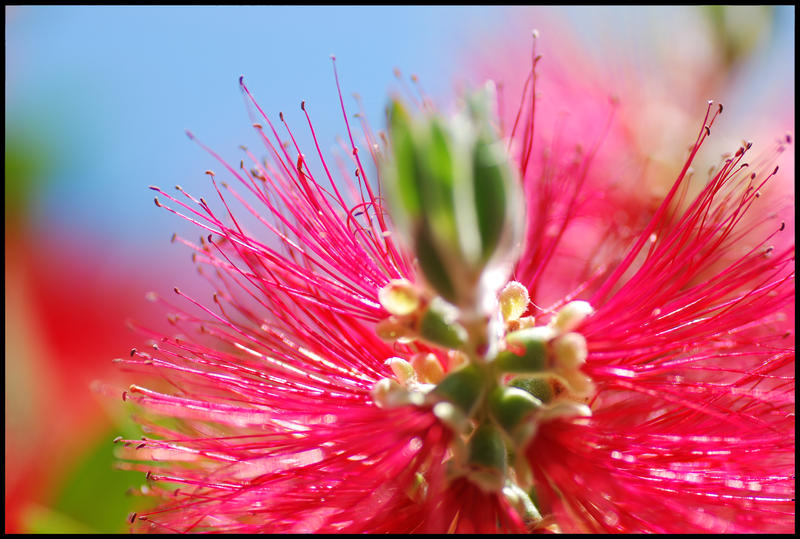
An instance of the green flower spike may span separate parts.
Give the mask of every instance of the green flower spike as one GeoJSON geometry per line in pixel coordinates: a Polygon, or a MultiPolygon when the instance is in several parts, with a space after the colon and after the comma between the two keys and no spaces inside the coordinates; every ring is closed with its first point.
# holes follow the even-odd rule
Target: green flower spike
{"type": "Polygon", "coordinates": [[[389,156],[382,164],[382,178],[391,202],[393,219],[416,255],[422,276],[435,293],[460,309],[484,313],[491,309],[498,290],[506,282],[520,243],[525,223],[522,191],[516,169],[492,126],[496,124],[494,88],[488,84],[485,89],[467,97],[465,110],[451,119],[428,113],[411,114],[401,102],[395,100],[390,106],[389,131],[391,144],[389,156]]]}

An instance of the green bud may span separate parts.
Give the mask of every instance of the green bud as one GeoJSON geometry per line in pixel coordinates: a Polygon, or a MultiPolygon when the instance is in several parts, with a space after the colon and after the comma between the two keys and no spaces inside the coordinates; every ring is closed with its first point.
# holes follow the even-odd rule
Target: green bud
{"type": "Polygon", "coordinates": [[[538,327],[523,329],[510,333],[506,337],[507,348],[498,353],[495,363],[501,372],[528,373],[541,372],[548,368],[548,353],[547,346],[550,339],[555,335],[551,327],[538,327]]]}
{"type": "Polygon", "coordinates": [[[391,315],[390,317],[377,323],[375,329],[376,334],[382,339],[389,341],[410,342],[416,335],[406,320],[391,315]]]}
{"type": "Polygon", "coordinates": [[[439,298],[434,298],[428,305],[419,322],[419,333],[422,338],[432,343],[451,349],[459,349],[467,342],[467,333],[464,327],[457,322],[458,311],[451,305],[439,298]]]}
{"type": "Polygon", "coordinates": [[[497,387],[491,394],[489,400],[490,412],[497,423],[513,438],[520,426],[544,404],[529,393],[521,389],[513,387],[497,387]]]}
{"type": "Polygon", "coordinates": [[[547,403],[551,401],[555,395],[551,384],[546,378],[540,377],[528,377],[520,376],[513,379],[509,382],[509,386],[521,389],[529,393],[538,400],[543,403],[547,403]]]}
{"type": "Polygon", "coordinates": [[[586,339],[579,333],[572,332],[559,336],[553,343],[553,348],[554,362],[560,369],[569,370],[577,370],[580,366],[586,362],[588,352],[586,339]]]}
{"type": "Polygon", "coordinates": [[[504,487],[507,464],[507,451],[502,435],[498,429],[491,424],[481,424],[470,437],[468,448],[468,472],[470,479],[487,491],[499,491],[504,487]]]}
{"type": "Polygon", "coordinates": [[[463,367],[447,375],[433,390],[434,394],[452,403],[468,417],[472,414],[483,395],[485,388],[485,375],[475,364],[468,364],[463,367]]]}

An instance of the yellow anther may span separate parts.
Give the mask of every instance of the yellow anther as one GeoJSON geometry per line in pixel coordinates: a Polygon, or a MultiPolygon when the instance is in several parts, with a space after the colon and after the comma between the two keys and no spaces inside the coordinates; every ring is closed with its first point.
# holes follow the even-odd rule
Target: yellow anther
{"type": "Polygon", "coordinates": [[[420,353],[413,357],[411,363],[419,381],[426,383],[438,384],[444,378],[445,374],[441,364],[434,354],[428,353],[420,353]]]}
{"type": "Polygon", "coordinates": [[[527,309],[530,300],[526,287],[520,283],[515,281],[510,281],[499,294],[499,300],[500,308],[504,321],[508,322],[518,320],[527,309]]]}
{"type": "Polygon", "coordinates": [[[421,303],[420,291],[409,281],[405,279],[395,279],[379,290],[378,297],[381,304],[389,313],[400,316],[411,314],[419,308],[421,303]]]}
{"type": "Polygon", "coordinates": [[[399,341],[401,342],[413,340],[416,334],[409,326],[408,322],[393,316],[379,322],[375,328],[376,334],[382,339],[389,341],[399,341]]]}

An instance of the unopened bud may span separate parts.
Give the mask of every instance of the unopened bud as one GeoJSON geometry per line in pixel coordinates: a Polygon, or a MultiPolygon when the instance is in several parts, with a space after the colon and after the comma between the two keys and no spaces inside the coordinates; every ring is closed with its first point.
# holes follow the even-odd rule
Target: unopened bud
{"type": "Polygon", "coordinates": [[[462,411],[449,402],[439,402],[433,406],[432,411],[435,416],[454,431],[460,433],[465,431],[468,425],[468,419],[462,411]]]}
{"type": "Polygon", "coordinates": [[[540,513],[527,493],[513,482],[509,481],[502,489],[502,493],[511,506],[515,508],[518,512],[528,522],[536,522],[542,518],[540,513]]]}
{"type": "Polygon", "coordinates": [[[531,423],[530,418],[542,407],[543,403],[528,392],[514,387],[497,387],[491,394],[489,398],[489,405],[492,416],[495,420],[511,437],[514,441],[520,445],[526,441],[527,435],[532,433],[532,429],[526,429],[526,423],[531,423]]]}
{"type": "Polygon", "coordinates": [[[482,371],[475,364],[468,364],[463,367],[447,375],[434,389],[433,393],[458,407],[467,417],[472,415],[484,393],[486,380],[482,371]]]}
{"type": "Polygon", "coordinates": [[[574,417],[591,417],[592,413],[590,408],[584,404],[577,403],[573,401],[565,400],[558,401],[549,406],[543,408],[538,416],[538,420],[542,422],[550,421],[556,419],[574,417]]]}
{"type": "Polygon", "coordinates": [[[495,359],[495,363],[501,372],[512,373],[527,373],[540,372],[548,368],[548,342],[556,335],[551,327],[541,326],[509,333],[506,337],[507,348],[499,353],[495,359]]]}
{"type": "Polygon", "coordinates": [[[553,390],[553,386],[547,378],[538,376],[532,377],[519,376],[514,378],[509,382],[509,386],[521,389],[529,393],[538,400],[544,403],[549,403],[555,395],[553,390]]]}
{"type": "Polygon", "coordinates": [[[468,362],[468,357],[464,352],[457,350],[448,350],[447,356],[448,362],[447,366],[448,368],[448,372],[452,371],[465,364],[468,362]]]}
{"type": "Polygon", "coordinates": [[[429,113],[412,115],[400,101],[391,103],[389,121],[390,153],[381,163],[383,179],[395,224],[416,256],[423,277],[436,294],[459,307],[481,311],[486,309],[488,297],[495,298],[498,289],[507,278],[516,257],[524,227],[524,199],[516,168],[496,129],[495,95],[488,89],[466,97],[467,108],[451,118],[429,113]]]}
{"type": "Polygon", "coordinates": [[[568,385],[570,393],[573,397],[584,398],[591,396],[594,391],[594,385],[589,377],[579,370],[571,370],[573,371],[560,372],[560,375],[568,385]]]}
{"type": "Polygon", "coordinates": [[[449,349],[459,349],[467,342],[467,333],[464,327],[457,322],[458,310],[440,298],[434,298],[428,305],[420,321],[418,331],[420,336],[431,343],[439,345],[449,349]]]}
{"type": "Polygon", "coordinates": [[[469,440],[468,453],[468,477],[485,491],[492,492],[500,491],[505,483],[505,476],[507,465],[507,450],[500,431],[491,424],[482,424],[475,431],[469,440]]]}

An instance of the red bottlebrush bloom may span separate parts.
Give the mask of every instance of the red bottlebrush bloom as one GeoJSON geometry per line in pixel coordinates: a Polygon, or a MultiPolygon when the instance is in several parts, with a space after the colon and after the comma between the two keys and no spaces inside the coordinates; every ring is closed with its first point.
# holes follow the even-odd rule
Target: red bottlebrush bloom
{"type": "Polygon", "coordinates": [[[238,187],[210,178],[221,200],[222,212],[179,189],[176,197],[158,189],[156,203],[196,223],[204,232],[199,245],[183,239],[216,292],[208,305],[182,294],[175,304],[162,297],[178,335],[152,334],[154,350],[132,350],[123,367],[149,376],[151,384],[131,386],[122,396],[141,407],[142,440],[118,440],[123,465],[147,473],[142,492],[160,498],[157,509],[130,517],[137,528],[155,531],[286,532],[496,532],[548,531],[691,532],[790,531],[794,525],[794,335],[793,330],[794,248],[770,249],[775,234],[794,234],[777,224],[755,246],[742,243],[755,224],[741,219],[757,202],[759,190],[775,172],[774,157],[747,162],[751,149],[745,145],[722,162],[693,201],[681,201],[693,161],[722,108],[711,104],[683,170],[664,200],[637,231],[615,224],[600,184],[584,182],[593,151],[568,156],[533,146],[535,71],[516,124],[502,142],[492,126],[491,98],[475,96],[452,122],[429,110],[413,115],[397,102],[392,107],[388,141],[380,145],[364,123],[365,152],[359,152],[348,124],[348,161],[331,168],[315,148],[323,167],[313,173],[281,115],[288,143],[251,97],[263,123],[255,126],[270,155],[262,162],[249,152],[237,170],[218,158],[238,187]],[[381,185],[370,183],[362,158],[367,155],[379,165],[381,185]]]}

